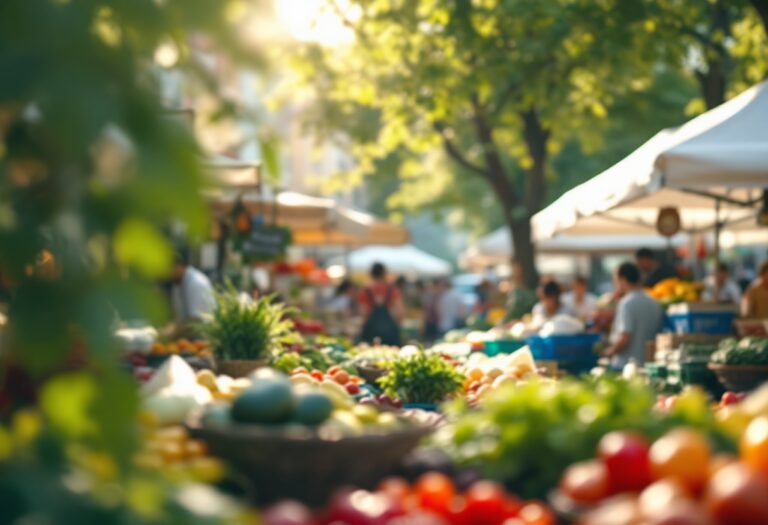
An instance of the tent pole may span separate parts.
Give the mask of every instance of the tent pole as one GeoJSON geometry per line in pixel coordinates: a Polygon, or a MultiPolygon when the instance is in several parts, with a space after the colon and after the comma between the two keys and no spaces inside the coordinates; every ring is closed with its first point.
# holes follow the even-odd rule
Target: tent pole
{"type": "Polygon", "coordinates": [[[715,277],[713,302],[719,302],[719,298],[720,288],[716,278],[718,267],[720,263],[720,234],[722,229],[722,225],[720,219],[721,199],[715,199],[715,229],[714,233],[715,237],[714,242],[714,263],[713,274],[715,277]]]}

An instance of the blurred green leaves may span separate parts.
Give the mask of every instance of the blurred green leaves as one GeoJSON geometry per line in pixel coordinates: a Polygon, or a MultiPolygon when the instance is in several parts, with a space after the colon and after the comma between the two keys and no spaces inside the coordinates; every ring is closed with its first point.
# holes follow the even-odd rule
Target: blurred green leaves
{"type": "Polygon", "coordinates": [[[168,275],[173,259],[173,254],[168,242],[156,227],[146,221],[130,217],[123,221],[117,229],[114,236],[114,248],[117,261],[127,267],[132,267],[149,277],[162,277],[168,275]]]}

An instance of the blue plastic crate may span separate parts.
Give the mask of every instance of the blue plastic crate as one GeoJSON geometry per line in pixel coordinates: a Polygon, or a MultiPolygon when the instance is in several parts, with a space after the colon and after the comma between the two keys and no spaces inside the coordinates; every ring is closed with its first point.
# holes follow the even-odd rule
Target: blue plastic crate
{"type": "Polygon", "coordinates": [[[598,357],[594,351],[594,346],[601,339],[601,334],[586,333],[573,335],[557,335],[546,337],[534,336],[526,340],[535,360],[556,361],[561,369],[574,373],[581,373],[591,370],[597,363],[598,357]]]}
{"type": "Polygon", "coordinates": [[[693,311],[686,313],[682,313],[668,314],[668,318],[674,332],[680,334],[689,334],[693,333],[717,335],[727,335],[733,332],[733,323],[736,316],[736,312],[719,312],[693,311]]]}
{"type": "Polygon", "coordinates": [[[511,353],[521,348],[526,345],[526,340],[521,340],[508,339],[504,340],[485,341],[483,345],[483,350],[486,355],[493,356],[500,354],[506,354],[511,353]]]}

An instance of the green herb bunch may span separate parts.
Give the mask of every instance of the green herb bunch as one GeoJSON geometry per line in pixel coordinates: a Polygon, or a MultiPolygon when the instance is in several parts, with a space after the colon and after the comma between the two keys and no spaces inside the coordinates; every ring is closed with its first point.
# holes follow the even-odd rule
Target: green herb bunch
{"type": "Polygon", "coordinates": [[[470,407],[464,400],[457,399],[447,409],[449,423],[435,435],[433,445],[447,452],[457,463],[480,469],[484,478],[500,482],[525,498],[543,498],[551,488],[556,486],[565,468],[576,462],[594,458],[598,443],[605,434],[614,430],[633,430],[653,440],[675,426],[689,426],[705,431],[717,451],[733,451],[734,443],[718,429],[707,397],[701,390],[691,390],[680,396],[676,405],[668,414],[654,409],[656,400],[654,392],[643,383],[610,377],[598,379],[564,380],[559,382],[533,381],[518,385],[504,385],[485,396],[477,408],[470,407]]]}
{"type": "Polygon", "coordinates": [[[286,317],[291,311],[282,304],[273,302],[273,296],[265,296],[251,303],[243,301],[234,288],[230,288],[217,294],[217,303],[211,321],[204,326],[203,330],[211,342],[216,358],[223,360],[254,360],[267,357],[270,352],[280,349],[283,344],[289,342],[294,333],[292,321],[286,317]]]}
{"type": "Polygon", "coordinates": [[[716,364],[731,365],[743,365],[764,366],[768,365],[768,338],[754,337],[747,337],[738,341],[732,338],[723,340],[718,347],[718,349],[711,357],[711,362],[716,364]]]}
{"type": "Polygon", "coordinates": [[[448,396],[457,392],[462,386],[464,378],[452,365],[437,355],[421,352],[415,355],[392,362],[388,374],[379,379],[379,384],[388,396],[401,400],[407,403],[423,403],[427,404],[443,402],[448,396]]]}

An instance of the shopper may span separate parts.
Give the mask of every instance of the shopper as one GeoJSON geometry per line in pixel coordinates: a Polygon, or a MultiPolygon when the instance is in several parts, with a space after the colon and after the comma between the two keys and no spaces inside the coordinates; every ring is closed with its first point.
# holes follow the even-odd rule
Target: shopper
{"type": "Polygon", "coordinates": [[[636,265],[628,262],[619,266],[616,273],[616,281],[623,295],[618,304],[609,342],[610,346],[606,349],[604,356],[611,358],[611,369],[620,370],[632,360],[640,366],[646,361],[646,343],[653,341],[657,333],[661,332],[663,311],[660,305],[646,293],[641,284],[640,277],[640,271],[636,265]]]}
{"type": "Polygon", "coordinates": [[[337,286],[334,292],[334,296],[330,301],[327,308],[329,312],[335,313],[347,318],[353,317],[356,313],[357,309],[356,301],[357,295],[357,289],[350,279],[345,279],[337,286]]]}
{"type": "Polygon", "coordinates": [[[651,288],[659,282],[669,278],[678,277],[675,269],[665,264],[661,264],[657,261],[653,251],[648,248],[640,248],[636,253],[636,263],[641,275],[640,281],[643,286],[647,288],[651,288]]]}
{"type": "Polygon", "coordinates": [[[537,291],[539,301],[533,308],[532,312],[534,325],[540,325],[557,315],[572,315],[572,311],[561,302],[561,286],[555,281],[551,280],[540,285],[537,291]]]}
{"type": "Polygon", "coordinates": [[[504,319],[505,322],[519,320],[531,312],[537,301],[537,296],[534,291],[526,287],[523,279],[522,268],[519,262],[515,261],[512,264],[507,293],[507,302],[506,306],[507,312],[504,319]]]}
{"type": "Polygon", "coordinates": [[[743,317],[753,319],[768,319],[768,261],[766,261],[760,266],[758,279],[748,288],[742,300],[741,311],[743,317]]]}
{"type": "Polygon", "coordinates": [[[440,294],[437,306],[438,322],[438,329],[441,336],[449,331],[463,327],[466,322],[467,311],[462,294],[452,286],[450,279],[443,279],[439,281],[440,294]]]}
{"type": "Polygon", "coordinates": [[[178,249],[175,255],[175,261],[171,285],[171,301],[177,325],[177,330],[204,320],[212,314],[215,307],[214,289],[209,278],[201,271],[190,264],[189,249],[178,249]]]}
{"type": "Polygon", "coordinates": [[[587,284],[587,280],[582,276],[576,276],[573,281],[571,287],[571,291],[563,295],[562,299],[563,305],[571,311],[575,316],[584,321],[592,319],[597,310],[597,300],[596,296],[588,291],[587,284]]]}
{"type": "Polygon", "coordinates": [[[727,264],[720,262],[717,266],[715,273],[704,279],[704,290],[702,294],[702,300],[727,304],[739,304],[741,299],[741,290],[737,283],[730,277],[729,269],[727,264]]]}
{"type": "Polygon", "coordinates": [[[399,290],[388,282],[386,269],[382,263],[374,263],[370,271],[371,284],[362,290],[359,296],[359,303],[364,321],[359,340],[363,342],[397,346],[401,345],[400,327],[404,314],[403,300],[399,290]]]}

